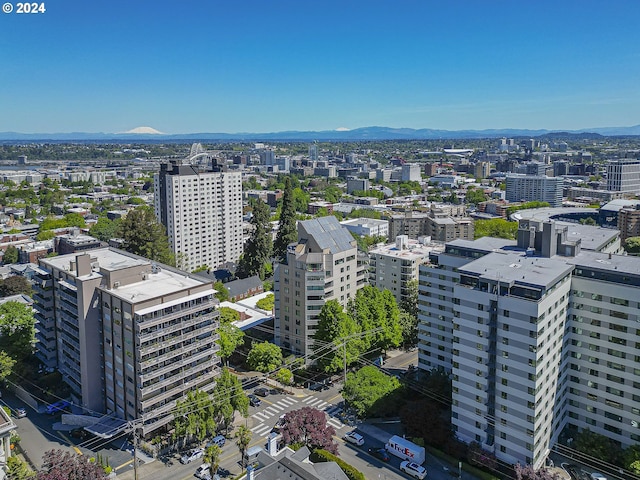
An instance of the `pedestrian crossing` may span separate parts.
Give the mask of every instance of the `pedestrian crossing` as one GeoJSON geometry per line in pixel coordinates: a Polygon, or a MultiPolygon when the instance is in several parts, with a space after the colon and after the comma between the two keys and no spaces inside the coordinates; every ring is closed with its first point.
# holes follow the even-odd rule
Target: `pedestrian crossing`
{"type": "Polygon", "coordinates": [[[262,410],[250,416],[258,422],[250,429],[253,433],[261,437],[267,437],[272,430],[275,423],[273,420],[287,411],[293,410],[297,406],[309,406],[320,410],[324,410],[328,417],[327,423],[338,430],[346,426],[336,417],[342,410],[342,408],[312,396],[309,396],[301,400],[294,398],[285,397],[270,405],[262,410]],[[303,405],[296,405],[301,403],[303,405]]]}

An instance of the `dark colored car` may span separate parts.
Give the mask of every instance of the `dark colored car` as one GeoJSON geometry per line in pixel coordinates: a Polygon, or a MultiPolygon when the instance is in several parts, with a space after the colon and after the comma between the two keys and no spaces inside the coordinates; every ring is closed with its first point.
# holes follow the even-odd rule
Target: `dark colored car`
{"type": "Polygon", "coordinates": [[[390,459],[389,455],[385,449],[383,448],[370,448],[369,447],[368,452],[375,457],[387,463],[390,459]]]}
{"type": "Polygon", "coordinates": [[[70,431],[70,435],[73,439],[74,438],[82,440],[86,439],[89,435],[89,433],[83,428],[76,428],[70,431]]]}
{"type": "Polygon", "coordinates": [[[262,387],[261,388],[257,388],[254,390],[254,394],[263,397],[267,397],[269,394],[269,389],[262,387]]]}
{"type": "Polygon", "coordinates": [[[253,407],[258,407],[261,405],[261,401],[256,395],[250,394],[248,396],[250,404],[253,407]]]}

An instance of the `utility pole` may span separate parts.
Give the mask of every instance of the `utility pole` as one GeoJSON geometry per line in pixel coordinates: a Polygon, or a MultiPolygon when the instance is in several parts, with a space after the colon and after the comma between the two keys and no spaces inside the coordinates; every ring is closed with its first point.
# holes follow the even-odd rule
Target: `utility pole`
{"type": "Polygon", "coordinates": [[[131,422],[133,433],[133,458],[134,476],[134,480],[138,480],[138,470],[137,465],[138,467],[137,457],[138,437],[137,426],[135,421],[131,422]]]}
{"type": "Polygon", "coordinates": [[[346,352],[346,340],[344,340],[343,345],[343,350],[344,370],[344,378],[343,389],[346,384],[347,369],[346,352]]]}

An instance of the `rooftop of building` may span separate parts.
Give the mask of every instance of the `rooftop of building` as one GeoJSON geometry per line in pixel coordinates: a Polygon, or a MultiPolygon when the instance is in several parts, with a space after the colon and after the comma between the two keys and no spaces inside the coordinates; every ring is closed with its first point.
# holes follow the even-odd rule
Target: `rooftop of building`
{"type": "Polygon", "coordinates": [[[636,276],[640,278],[640,257],[602,253],[591,251],[582,251],[574,257],[553,257],[560,258],[570,264],[594,269],[604,271],[612,271],[636,276]]]}
{"type": "Polygon", "coordinates": [[[614,212],[618,212],[624,208],[633,208],[631,209],[637,208],[640,204],[640,200],[615,199],[609,202],[600,208],[600,210],[604,210],[614,212]]]}
{"type": "Polygon", "coordinates": [[[421,241],[413,239],[408,239],[408,243],[407,248],[399,249],[396,243],[392,243],[379,246],[368,251],[370,255],[380,255],[415,260],[419,260],[428,257],[431,252],[443,252],[445,248],[445,243],[433,243],[429,241],[421,241]]]}
{"type": "MultiPolygon", "coordinates": [[[[205,279],[201,279],[195,276],[151,261],[113,248],[101,248],[83,252],[90,255],[93,267],[91,273],[80,278],[85,279],[102,276],[100,271],[114,272],[120,270],[133,267],[148,266],[149,270],[145,280],[123,285],[110,290],[111,294],[133,304],[184,290],[189,288],[211,283],[205,279]]],[[[77,272],[71,267],[71,261],[75,261],[79,254],[75,253],[41,260],[59,270],[65,270],[75,277],[77,272]]]]}
{"type": "Polygon", "coordinates": [[[388,220],[381,220],[361,217],[353,219],[347,220],[340,222],[343,225],[357,226],[378,225],[383,225],[388,224],[388,220]]]}
{"type": "Polygon", "coordinates": [[[303,232],[313,239],[323,251],[328,249],[331,254],[335,254],[355,248],[355,241],[348,229],[340,224],[335,216],[327,216],[310,220],[300,221],[298,225],[302,232],[299,231],[299,237],[302,241],[306,237],[303,232]]]}
{"type": "Polygon", "coordinates": [[[571,217],[572,215],[589,213],[592,214],[597,214],[597,211],[584,206],[585,207],[556,207],[558,208],[548,207],[536,208],[532,209],[518,210],[511,215],[511,219],[515,221],[524,220],[532,220],[542,222],[564,217],[571,217]]]}
{"type": "Polygon", "coordinates": [[[491,237],[482,237],[475,240],[456,239],[446,244],[456,247],[468,248],[470,249],[489,252],[494,251],[510,249],[517,249],[517,242],[513,240],[491,237]]]}
{"type": "Polygon", "coordinates": [[[573,266],[563,261],[558,261],[560,257],[550,258],[527,256],[525,252],[514,252],[498,251],[486,255],[459,268],[461,274],[468,273],[476,275],[484,279],[508,283],[527,285],[543,288],[551,287],[560,279],[567,275],[573,270],[573,266]]]}

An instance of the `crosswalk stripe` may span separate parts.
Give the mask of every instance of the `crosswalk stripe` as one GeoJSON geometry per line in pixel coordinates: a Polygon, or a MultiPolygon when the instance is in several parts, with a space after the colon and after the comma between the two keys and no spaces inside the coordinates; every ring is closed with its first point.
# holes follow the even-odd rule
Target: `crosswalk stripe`
{"type": "Polygon", "coordinates": [[[285,399],[281,399],[278,403],[284,403],[284,404],[289,406],[294,404],[299,402],[298,401],[298,400],[294,398],[283,398],[285,399]]]}
{"type": "Polygon", "coordinates": [[[314,401],[317,400],[315,397],[309,396],[302,400],[305,403],[309,403],[314,401]]]}
{"type": "Polygon", "coordinates": [[[274,404],[270,407],[278,409],[280,411],[286,410],[285,409],[286,407],[278,405],[279,404],[274,404]]]}
{"type": "Polygon", "coordinates": [[[266,415],[261,412],[256,412],[256,413],[251,416],[255,418],[256,418],[261,421],[262,421],[266,420],[270,418],[270,415],[266,415]]]}
{"type": "Polygon", "coordinates": [[[253,432],[255,432],[260,429],[264,427],[265,425],[262,423],[261,423],[249,429],[253,432]]]}
{"type": "Polygon", "coordinates": [[[264,413],[268,413],[271,415],[273,415],[279,411],[273,407],[275,406],[271,405],[273,406],[266,407],[263,411],[264,413]]]}
{"type": "Polygon", "coordinates": [[[260,436],[264,436],[272,430],[272,427],[268,425],[261,425],[261,428],[255,430],[251,430],[255,433],[260,436]]]}
{"type": "Polygon", "coordinates": [[[323,408],[327,406],[328,405],[330,405],[326,402],[322,401],[314,406],[317,408],[323,408]]]}
{"type": "Polygon", "coordinates": [[[333,426],[338,430],[344,427],[344,424],[343,424],[337,420],[332,418],[331,418],[326,422],[333,426]]]}

